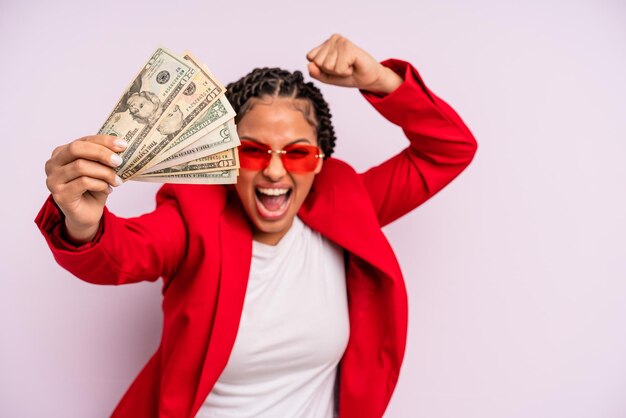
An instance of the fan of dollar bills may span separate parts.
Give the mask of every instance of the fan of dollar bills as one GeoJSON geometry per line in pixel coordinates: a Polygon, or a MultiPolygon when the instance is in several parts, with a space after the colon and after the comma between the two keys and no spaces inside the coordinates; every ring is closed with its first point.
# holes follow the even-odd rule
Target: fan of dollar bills
{"type": "Polygon", "coordinates": [[[120,154],[124,161],[116,170],[121,179],[165,183],[227,184],[236,182],[239,166],[237,147],[240,143],[234,122],[235,112],[225,96],[225,89],[206,66],[189,53],[180,56],[160,47],[151,57],[125,92],[100,130],[99,134],[115,135],[126,140],[129,144],[126,150],[120,154]]]}

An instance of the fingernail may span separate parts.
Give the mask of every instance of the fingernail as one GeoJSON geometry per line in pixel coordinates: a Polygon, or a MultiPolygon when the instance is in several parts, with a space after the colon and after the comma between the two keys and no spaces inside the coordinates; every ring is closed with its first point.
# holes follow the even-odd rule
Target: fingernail
{"type": "Polygon", "coordinates": [[[115,177],[115,185],[118,186],[122,185],[123,184],[123,180],[117,175],[115,177]]]}
{"type": "Polygon", "coordinates": [[[106,192],[107,195],[112,193],[113,192],[113,188],[109,185],[106,192]]]}
{"type": "Polygon", "coordinates": [[[124,149],[127,148],[128,144],[129,143],[125,140],[121,139],[117,139],[114,141],[114,145],[117,147],[122,148],[124,149]]]}
{"type": "Polygon", "coordinates": [[[112,154],[110,158],[111,163],[116,167],[122,164],[123,163],[123,159],[117,154],[112,154]]]}

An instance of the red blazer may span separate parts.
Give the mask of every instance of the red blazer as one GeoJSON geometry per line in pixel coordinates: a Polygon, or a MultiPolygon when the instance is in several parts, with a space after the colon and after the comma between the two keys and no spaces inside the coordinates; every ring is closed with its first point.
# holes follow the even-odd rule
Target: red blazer
{"type": "MultiPolygon", "coordinates": [[[[79,278],[96,284],[122,284],[163,278],[163,332],[160,346],[132,384],[112,414],[119,418],[164,417],[194,417],[225,366],[236,336],[244,299],[251,260],[252,242],[251,229],[233,187],[197,185],[164,185],[157,194],[157,209],[138,218],[120,219],[105,209],[101,231],[94,241],[77,248],[62,239],[63,215],[50,197],[36,219],[58,263],[79,278]]],[[[429,91],[414,68],[403,61],[389,60],[384,63],[406,79],[396,91],[383,97],[364,92],[367,100],[387,119],[403,128],[411,143],[409,147],[393,158],[359,175],[347,164],[332,158],[326,161],[298,215],[308,226],[345,249],[350,327],[349,342],[340,364],[339,397],[339,417],[344,418],[377,418],[383,415],[396,384],[404,353],[407,327],[407,297],[402,275],[396,258],[381,228],[424,202],[444,187],[471,162],[477,147],[474,138],[457,114],[444,102],[429,91]]]]}

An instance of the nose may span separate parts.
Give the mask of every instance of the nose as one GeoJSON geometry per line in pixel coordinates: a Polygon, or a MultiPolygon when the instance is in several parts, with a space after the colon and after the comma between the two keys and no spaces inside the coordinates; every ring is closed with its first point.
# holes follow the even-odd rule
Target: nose
{"type": "Polygon", "coordinates": [[[272,153],[268,166],[263,170],[263,174],[272,181],[278,181],[286,175],[286,172],[279,154],[277,153],[272,153]]]}

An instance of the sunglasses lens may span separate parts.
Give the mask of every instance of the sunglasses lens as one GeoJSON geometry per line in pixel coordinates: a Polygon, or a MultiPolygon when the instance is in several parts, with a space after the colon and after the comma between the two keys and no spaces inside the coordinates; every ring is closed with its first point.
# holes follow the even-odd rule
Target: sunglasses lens
{"type": "Polygon", "coordinates": [[[240,165],[243,168],[256,170],[265,168],[272,155],[268,153],[269,148],[261,146],[261,145],[246,141],[242,141],[242,143],[239,147],[238,151],[239,155],[240,165]]]}
{"type": "Polygon", "coordinates": [[[294,144],[284,148],[285,154],[283,154],[283,164],[288,171],[297,172],[308,172],[312,171],[316,168],[318,160],[316,156],[319,152],[318,148],[312,145],[294,144]]]}

